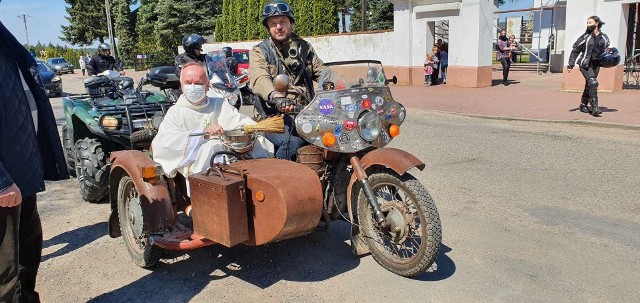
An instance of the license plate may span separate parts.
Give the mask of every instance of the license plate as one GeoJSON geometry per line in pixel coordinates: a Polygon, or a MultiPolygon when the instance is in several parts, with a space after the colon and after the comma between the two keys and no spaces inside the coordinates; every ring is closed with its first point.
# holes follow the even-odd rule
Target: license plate
{"type": "Polygon", "coordinates": [[[147,119],[140,119],[136,120],[133,120],[133,128],[135,129],[139,128],[143,128],[149,123],[147,119]]]}

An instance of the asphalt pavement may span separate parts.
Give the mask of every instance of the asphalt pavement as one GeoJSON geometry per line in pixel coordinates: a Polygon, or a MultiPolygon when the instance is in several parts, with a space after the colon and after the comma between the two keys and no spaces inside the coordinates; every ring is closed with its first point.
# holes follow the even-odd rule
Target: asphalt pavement
{"type": "MultiPolygon", "coordinates": [[[[39,208],[43,223],[45,246],[37,288],[44,302],[248,302],[597,302],[636,302],[640,300],[640,237],[640,179],[638,175],[640,130],[545,122],[484,119],[409,107],[408,117],[391,146],[411,152],[426,163],[425,169],[411,171],[429,190],[439,210],[443,231],[443,247],[433,270],[413,279],[396,276],[380,267],[371,256],[357,257],[351,255],[348,243],[349,226],[343,222],[333,224],[329,232],[320,232],[261,247],[240,247],[229,249],[216,246],[203,248],[165,261],[153,270],[139,269],[131,262],[122,239],[108,238],[106,224],[110,205],[82,202],[75,179],[47,183],[47,191],[39,196],[39,208]]],[[[81,89],[81,84],[70,76],[63,76],[65,90],[81,89]]],[[[57,117],[61,119],[60,97],[51,100],[57,117]]]]}

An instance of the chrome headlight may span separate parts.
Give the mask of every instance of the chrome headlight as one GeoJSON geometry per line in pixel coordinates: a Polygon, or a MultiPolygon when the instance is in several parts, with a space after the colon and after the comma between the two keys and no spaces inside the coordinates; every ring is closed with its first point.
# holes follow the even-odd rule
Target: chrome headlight
{"type": "Polygon", "coordinates": [[[364,111],[360,116],[358,120],[359,133],[362,138],[363,139],[368,142],[371,142],[377,139],[380,135],[381,123],[379,118],[374,112],[368,111],[364,111]]]}
{"type": "Polygon", "coordinates": [[[58,65],[57,65],[53,68],[57,69],[61,69],[62,67],[58,65]]]}
{"type": "Polygon", "coordinates": [[[106,115],[104,115],[99,118],[99,124],[102,128],[112,130],[117,130],[120,126],[120,121],[116,118],[112,116],[106,115]]]}
{"type": "Polygon", "coordinates": [[[52,82],[60,82],[61,80],[62,79],[58,76],[54,76],[51,81],[52,82]]]}

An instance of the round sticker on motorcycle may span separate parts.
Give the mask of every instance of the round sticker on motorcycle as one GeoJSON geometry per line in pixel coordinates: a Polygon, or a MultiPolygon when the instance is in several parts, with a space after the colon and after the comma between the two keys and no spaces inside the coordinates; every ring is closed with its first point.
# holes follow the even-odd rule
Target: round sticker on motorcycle
{"type": "Polygon", "coordinates": [[[329,99],[324,99],[322,100],[321,100],[318,106],[319,112],[324,115],[330,115],[332,112],[333,114],[334,107],[334,103],[329,99]]]}
{"type": "Polygon", "coordinates": [[[311,133],[313,129],[313,126],[309,123],[307,122],[302,125],[302,131],[307,134],[311,133]]]}

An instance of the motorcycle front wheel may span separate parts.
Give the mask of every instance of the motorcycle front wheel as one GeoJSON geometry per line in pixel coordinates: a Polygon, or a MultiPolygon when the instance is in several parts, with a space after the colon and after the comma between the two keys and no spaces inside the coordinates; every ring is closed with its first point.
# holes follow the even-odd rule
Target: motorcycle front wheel
{"type": "Polygon", "coordinates": [[[374,212],[360,186],[358,192],[358,215],[360,226],[373,257],[382,267],[396,274],[407,277],[415,276],[423,273],[430,268],[435,261],[440,249],[442,236],[440,219],[434,202],[425,187],[414,177],[407,173],[401,176],[386,168],[369,175],[368,179],[387,222],[387,226],[382,226],[376,222],[374,212]]]}

